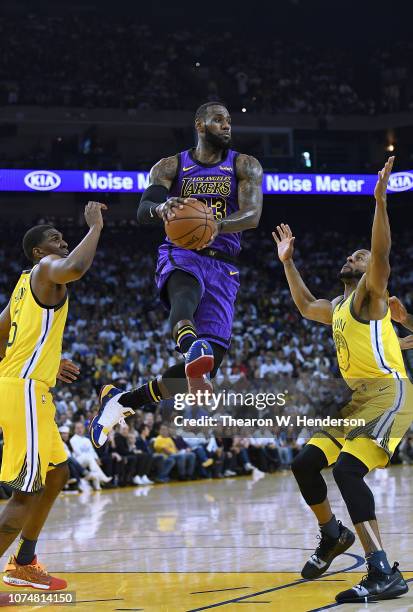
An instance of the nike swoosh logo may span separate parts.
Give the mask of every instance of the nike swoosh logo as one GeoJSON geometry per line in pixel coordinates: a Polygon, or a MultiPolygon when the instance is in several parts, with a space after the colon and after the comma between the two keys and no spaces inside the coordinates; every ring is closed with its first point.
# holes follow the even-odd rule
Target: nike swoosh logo
{"type": "Polygon", "coordinates": [[[390,386],[391,385],[387,385],[387,386],[379,388],[379,390],[378,388],[379,392],[381,392],[389,388],[390,386]]]}
{"type": "Polygon", "coordinates": [[[237,271],[230,271],[230,275],[235,275],[240,273],[237,271]]]}
{"type": "Polygon", "coordinates": [[[195,167],[196,167],[196,164],[188,167],[184,167],[182,168],[183,172],[189,171],[190,170],[195,167]]]}

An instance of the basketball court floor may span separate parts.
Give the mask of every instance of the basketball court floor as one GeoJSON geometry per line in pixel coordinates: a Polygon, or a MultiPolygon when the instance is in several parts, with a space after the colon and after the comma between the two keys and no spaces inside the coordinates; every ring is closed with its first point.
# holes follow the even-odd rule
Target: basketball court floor
{"type": "MultiPolygon", "coordinates": [[[[299,496],[290,472],[233,479],[202,481],[77,495],[65,494],[59,497],[38,547],[40,561],[46,564],[50,571],[68,579],[69,590],[76,592],[76,606],[20,606],[25,610],[61,610],[91,611],[194,612],[206,610],[229,612],[312,612],[336,608],[338,612],[372,609],[376,612],[413,611],[413,469],[397,466],[369,476],[369,481],[375,493],[382,533],[391,561],[398,560],[406,579],[410,580],[411,592],[398,600],[366,605],[335,605],[334,594],[355,584],[365,572],[361,547],[357,544],[333,564],[325,577],[311,582],[302,580],[299,571],[316,546],[316,524],[299,496]]],[[[349,519],[329,471],[326,478],[331,485],[330,498],[337,517],[350,526],[349,519]]],[[[3,585],[2,591],[12,590],[3,585]]]]}

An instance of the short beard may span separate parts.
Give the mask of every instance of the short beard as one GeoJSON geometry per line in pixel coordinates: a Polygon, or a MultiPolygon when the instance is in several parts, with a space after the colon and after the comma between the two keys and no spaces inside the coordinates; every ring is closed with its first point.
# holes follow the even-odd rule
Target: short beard
{"type": "Polygon", "coordinates": [[[225,151],[231,148],[232,140],[225,141],[215,134],[214,134],[205,126],[205,141],[211,146],[215,149],[219,150],[223,150],[225,151]]]}
{"type": "Polygon", "coordinates": [[[348,280],[360,280],[362,277],[364,273],[360,271],[356,270],[354,271],[344,272],[340,272],[338,276],[339,280],[345,281],[348,280]]]}

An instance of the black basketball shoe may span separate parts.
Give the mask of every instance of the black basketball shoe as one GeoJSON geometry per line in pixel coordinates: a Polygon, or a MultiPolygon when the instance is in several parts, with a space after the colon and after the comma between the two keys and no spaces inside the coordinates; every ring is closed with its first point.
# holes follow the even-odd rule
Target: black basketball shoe
{"type": "Polygon", "coordinates": [[[396,598],[408,592],[408,587],[400,571],[397,569],[399,564],[396,561],[390,574],[383,573],[376,568],[368,564],[368,574],[364,576],[360,583],[349,589],[338,594],[335,599],[339,603],[364,603],[396,598]]]}
{"type": "Polygon", "coordinates": [[[335,557],[343,553],[352,546],[355,540],[355,534],[338,521],[340,533],[339,538],[332,538],[321,531],[321,536],[317,536],[320,541],[315,551],[303,568],[301,574],[304,579],[314,579],[319,577],[327,571],[335,557]]]}

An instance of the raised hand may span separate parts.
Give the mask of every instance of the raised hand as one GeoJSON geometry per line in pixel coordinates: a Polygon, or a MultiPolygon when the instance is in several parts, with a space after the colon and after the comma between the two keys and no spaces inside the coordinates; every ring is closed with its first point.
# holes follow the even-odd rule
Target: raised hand
{"type": "Polygon", "coordinates": [[[85,208],[84,214],[87,225],[91,228],[93,227],[103,228],[103,222],[102,211],[107,209],[106,204],[101,203],[97,202],[89,201],[85,208]]]}
{"type": "Polygon", "coordinates": [[[295,239],[289,226],[290,225],[282,224],[277,227],[277,231],[272,232],[272,235],[277,245],[278,255],[281,262],[284,263],[290,259],[292,259],[294,247],[294,241],[295,239]]]}
{"type": "Polygon", "coordinates": [[[387,161],[383,169],[378,172],[378,179],[375,187],[374,194],[376,200],[386,199],[386,195],[389,178],[392,170],[395,157],[391,156],[387,161]]]}

